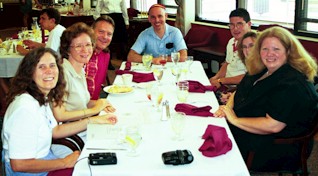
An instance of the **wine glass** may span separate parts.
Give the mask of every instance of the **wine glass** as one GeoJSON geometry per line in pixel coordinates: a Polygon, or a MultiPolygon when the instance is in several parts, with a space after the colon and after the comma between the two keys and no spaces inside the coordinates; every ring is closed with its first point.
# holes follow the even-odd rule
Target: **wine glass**
{"type": "Polygon", "coordinates": [[[185,126],[185,121],[186,121],[185,117],[186,119],[185,113],[181,112],[176,112],[172,114],[170,122],[171,123],[171,127],[173,131],[175,134],[175,136],[171,139],[178,141],[179,141],[183,140],[182,133],[185,126]]]}
{"type": "Polygon", "coordinates": [[[174,64],[177,65],[178,61],[179,63],[180,57],[180,53],[178,52],[172,52],[171,55],[171,59],[174,64]]]}
{"type": "Polygon", "coordinates": [[[130,149],[127,154],[129,156],[133,156],[131,157],[138,156],[137,148],[141,142],[142,138],[140,134],[137,126],[130,126],[126,128],[126,132],[125,139],[126,143],[129,145],[130,149]]]}
{"type": "Polygon", "coordinates": [[[167,63],[168,58],[167,54],[163,54],[161,55],[160,56],[160,60],[159,61],[162,66],[162,68],[165,68],[165,64],[167,63]]]}
{"type": "Polygon", "coordinates": [[[175,84],[176,83],[178,82],[181,75],[182,69],[178,66],[176,65],[175,67],[171,67],[171,71],[172,75],[174,75],[176,78],[175,84]]]}
{"type": "Polygon", "coordinates": [[[142,61],[144,66],[146,69],[146,70],[150,70],[151,65],[153,57],[151,54],[144,54],[142,57],[142,61]]]}
{"type": "Polygon", "coordinates": [[[193,62],[193,56],[188,56],[186,60],[186,63],[188,67],[189,72],[191,73],[191,72],[190,68],[193,62]]]}
{"type": "Polygon", "coordinates": [[[158,82],[159,86],[160,84],[160,82],[162,78],[163,74],[163,69],[161,68],[154,68],[153,70],[153,74],[155,78],[158,82]]]}
{"type": "Polygon", "coordinates": [[[186,103],[189,93],[189,82],[187,81],[179,81],[177,84],[177,97],[179,101],[184,103],[185,101],[186,103]]]}
{"type": "Polygon", "coordinates": [[[152,84],[147,84],[146,87],[146,93],[147,97],[151,102],[151,96],[152,84]]]}

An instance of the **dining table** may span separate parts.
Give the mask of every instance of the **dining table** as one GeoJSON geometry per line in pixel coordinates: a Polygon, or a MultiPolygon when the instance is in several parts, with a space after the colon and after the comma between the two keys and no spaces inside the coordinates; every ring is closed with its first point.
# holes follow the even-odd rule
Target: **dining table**
{"type": "Polygon", "coordinates": [[[11,48],[8,53],[4,52],[0,54],[0,78],[9,78],[14,77],[16,72],[18,68],[20,63],[22,60],[24,56],[20,54],[17,52],[13,52],[13,51],[11,48]]]}
{"type": "MultiPolygon", "coordinates": [[[[186,115],[184,129],[181,134],[182,140],[175,140],[172,128],[172,116],[176,113],[175,106],[181,103],[177,97],[177,89],[176,82],[183,80],[194,80],[204,85],[211,85],[200,61],[195,61],[190,65],[184,62],[176,64],[169,62],[164,66],[158,65],[153,65],[151,70],[142,70],[142,63],[131,63],[130,72],[151,73],[153,69],[164,69],[162,78],[160,82],[155,80],[147,82],[134,82],[130,85],[133,90],[127,93],[109,93],[107,99],[117,110],[113,113],[117,116],[118,121],[115,125],[103,124],[93,124],[89,123],[87,127],[87,140],[74,169],[73,176],[101,175],[122,176],[138,176],[142,175],[153,176],[211,176],[215,175],[238,176],[249,176],[250,174],[242,157],[225,118],[218,118],[211,116],[207,116],[186,115]],[[205,141],[202,137],[210,124],[224,129],[232,145],[230,149],[224,153],[214,156],[205,156],[199,149],[205,141]],[[174,165],[163,164],[162,153],[178,150],[189,150],[193,156],[193,162],[188,164],[174,165]],[[132,126],[137,127],[142,139],[137,149],[137,156],[129,156],[129,148],[127,144],[127,135],[125,139],[125,129],[132,126]],[[117,158],[117,164],[101,165],[91,165],[88,158],[90,154],[103,153],[109,153],[107,152],[115,153],[117,158]],[[159,86],[159,90],[163,93],[162,102],[168,102],[168,111],[170,115],[168,118],[161,118],[166,115],[167,107],[160,104],[159,108],[155,107],[153,103],[147,97],[147,86],[159,86]],[[181,68],[181,75],[178,79],[174,73],[176,68],[181,68]]],[[[207,106],[213,107],[210,111],[212,115],[218,109],[219,105],[215,95],[213,91],[207,91],[199,93],[190,92],[185,103],[198,107],[207,106]]],[[[117,75],[112,86],[117,85],[123,85],[122,75],[117,75]]],[[[124,61],[119,69],[124,70],[127,65],[124,61]]],[[[105,90],[109,90],[106,86],[105,90]]]]}

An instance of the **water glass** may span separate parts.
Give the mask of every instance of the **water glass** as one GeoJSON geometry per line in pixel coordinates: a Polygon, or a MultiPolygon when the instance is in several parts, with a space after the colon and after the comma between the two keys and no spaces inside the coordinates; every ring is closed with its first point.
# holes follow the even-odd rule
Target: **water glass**
{"type": "Polygon", "coordinates": [[[171,55],[171,59],[174,64],[177,65],[178,61],[179,63],[180,57],[180,53],[178,52],[172,52],[171,55]]]}
{"type": "Polygon", "coordinates": [[[193,62],[193,56],[188,56],[186,60],[186,63],[188,67],[188,70],[191,74],[191,72],[190,68],[193,62]]]}
{"type": "Polygon", "coordinates": [[[163,69],[161,68],[154,68],[153,70],[153,74],[155,78],[158,82],[159,85],[162,78],[163,74],[163,69]]]}
{"type": "Polygon", "coordinates": [[[126,128],[126,132],[125,139],[126,143],[128,144],[130,149],[129,150],[127,154],[127,156],[133,156],[131,157],[137,156],[139,155],[137,151],[137,148],[141,142],[142,138],[140,134],[137,126],[130,126],[126,128]]]}
{"type": "Polygon", "coordinates": [[[151,54],[144,54],[142,57],[142,62],[144,66],[146,69],[146,70],[150,70],[153,57],[151,54]]]}
{"type": "Polygon", "coordinates": [[[180,100],[178,101],[183,103],[186,102],[189,94],[189,82],[187,81],[179,81],[177,84],[177,99],[180,100]]]}
{"type": "Polygon", "coordinates": [[[160,105],[162,101],[164,94],[162,90],[156,85],[153,85],[152,89],[151,90],[151,99],[153,103],[153,105],[157,110],[159,113],[160,109],[160,105]]]}
{"type": "Polygon", "coordinates": [[[186,121],[186,117],[185,113],[181,112],[176,112],[172,114],[170,121],[172,130],[175,134],[172,139],[177,141],[181,141],[183,140],[182,133],[184,129],[186,121]]]}

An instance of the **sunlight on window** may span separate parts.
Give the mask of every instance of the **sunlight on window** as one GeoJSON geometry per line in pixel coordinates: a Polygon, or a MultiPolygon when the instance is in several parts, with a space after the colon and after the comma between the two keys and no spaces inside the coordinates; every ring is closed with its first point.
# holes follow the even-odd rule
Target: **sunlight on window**
{"type": "Polygon", "coordinates": [[[221,0],[223,1],[217,0],[201,0],[201,7],[197,7],[197,9],[199,13],[196,15],[200,16],[198,17],[204,20],[208,20],[222,22],[229,22],[229,15],[231,11],[235,9],[236,0],[221,0]]]}
{"type": "Polygon", "coordinates": [[[262,24],[267,23],[265,24],[274,23],[278,23],[285,26],[289,26],[289,25],[293,26],[295,13],[295,0],[248,0],[246,4],[247,4],[247,9],[249,12],[252,20],[254,24],[257,23],[262,24]]]}

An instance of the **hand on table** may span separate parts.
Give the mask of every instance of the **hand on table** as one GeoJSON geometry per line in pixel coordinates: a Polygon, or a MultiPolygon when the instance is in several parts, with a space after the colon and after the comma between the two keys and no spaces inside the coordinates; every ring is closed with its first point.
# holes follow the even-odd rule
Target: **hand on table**
{"type": "Polygon", "coordinates": [[[112,125],[116,124],[118,120],[117,121],[117,116],[113,114],[107,114],[98,116],[90,117],[90,121],[91,123],[106,124],[112,124],[112,125]]]}

